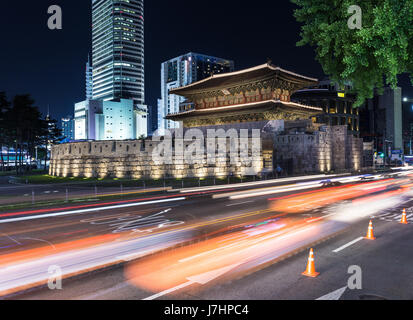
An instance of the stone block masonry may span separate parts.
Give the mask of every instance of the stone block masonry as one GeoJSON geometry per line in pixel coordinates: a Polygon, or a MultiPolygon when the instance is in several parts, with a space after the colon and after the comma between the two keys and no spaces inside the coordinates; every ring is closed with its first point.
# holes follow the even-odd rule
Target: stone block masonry
{"type": "Polygon", "coordinates": [[[362,169],[363,165],[363,140],[348,133],[346,126],[323,126],[317,131],[310,133],[301,132],[280,134],[275,136],[274,141],[274,163],[279,165],[290,174],[305,174],[331,172],[358,171],[362,169]]]}
{"type": "MultiPolygon", "coordinates": [[[[217,152],[213,162],[209,161],[206,152],[192,157],[193,163],[188,163],[183,154],[177,154],[173,151],[172,162],[160,163],[152,156],[162,141],[144,140],[120,141],[79,142],[53,146],[49,171],[51,175],[63,177],[112,178],[147,179],[206,177],[218,177],[251,175],[251,167],[254,174],[259,175],[265,173],[273,172],[275,166],[280,165],[287,174],[294,175],[334,172],[357,172],[366,166],[366,154],[363,149],[363,141],[347,131],[347,126],[333,126],[309,127],[307,123],[297,123],[282,132],[272,132],[266,133],[261,136],[259,152],[249,144],[248,155],[249,163],[240,160],[234,162],[231,156],[231,141],[228,137],[226,152],[217,152]]],[[[190,146],[192,142],[184,142],[184,151],[190,146]]]]}
{"type": "MultiPolygon", "coordinates": [[[[248,169],[253,168],[256,173],[260,174],[265,166],[267,170],[272,170],[272,150],[263,150],[257,154],[249,150],[250,163],[245,163],[241,161],[233,162],[230,157],[230,142],[227,143],[227,152],[222,154],[217,153],[214,164],[208,164],[206,154],[194,156],[195,163],[187,163],[182,155],[174,155],[172,164],[160,164],[154,160],[153,153],[161,142],[155,142],[151,140],[137,140],[135,141],[109,141],[72,143],[53,146],[49,172],[52,176],[69,177],[79,177],[149,179],[176,178],[197,177],[201,178],[208,177],[244,176],[248,174],[248,169]]],[[[188,148],[189,143],[185,143],[184,147],[188,148]]]]}

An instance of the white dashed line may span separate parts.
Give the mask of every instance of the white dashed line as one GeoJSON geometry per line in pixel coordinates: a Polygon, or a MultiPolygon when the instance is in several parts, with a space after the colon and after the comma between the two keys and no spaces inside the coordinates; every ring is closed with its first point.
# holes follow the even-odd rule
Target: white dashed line
{"type": "Polygon", "coordinates": [[[247,201],[245,202],[237,203],[226,205],[227,207],[240,205],[248,203],[251,203],[255,201],[247,201]]]}
{"type": "Polygon", "coordinates": [[[364,239],[364,237],[360,237],[348,243],[337,249],[336,249],[332,251],[336,253],[339,252],[356,243],[364,239]]]}

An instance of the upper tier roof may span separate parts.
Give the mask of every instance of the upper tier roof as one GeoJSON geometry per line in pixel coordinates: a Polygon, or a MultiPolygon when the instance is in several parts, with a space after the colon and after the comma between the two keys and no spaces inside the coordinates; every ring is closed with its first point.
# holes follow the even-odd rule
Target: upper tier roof
{"type": "Polygon", "coordinates": [[[211,91],[221,89],[228,89],[240,85],[242,85],[261,80],[268,79],[272,77],[282,80],[290,82],[300,89],[313,84],[318,83],[318,79],[308,77],[274,66],[268,63],[262,65],[239,71],[214,75],[211,76],[205,79],[180,88],[171,89],[170,93],[184,96],[207,91],[211,91]]]}

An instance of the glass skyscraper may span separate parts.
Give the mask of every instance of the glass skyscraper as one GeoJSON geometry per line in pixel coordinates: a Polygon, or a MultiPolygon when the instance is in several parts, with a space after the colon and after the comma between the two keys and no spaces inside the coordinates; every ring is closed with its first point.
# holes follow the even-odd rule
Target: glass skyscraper
{"type": "Polygon", "coordinates": [[[164,135],[165,130],[179,128],[180,124],[171,120],[163,119],[168,114],[179,112],[179,106],[184,100],[184,98],[173,94],[169,94],[169,90],[179,87],[185,86],[209,77],[214,74],[226,73],[234,71],[234,62],[230,60],[215,57],[191,52],[187,54],[180,56],[162,63],[161,68],[161,99],[158,100],[158,134],[164,135]]]}
{"type": "Polygon", "coordinates": [[[90,60],[88,57],[88,61],[86,64],[86,100],[91,100],[93,97],[93,69],[90,62],[90,60]]]}
{"type": "Polygon", "coordinates": [[[136,139],[147,134],[147,108],[145,104],[144,87],[144,15],[143,0],[92,0],[92,68],[88,62],[86,70],[86,101],[75,104],[75,140],[123,140],[136,139]]]}
{"type": "Polygon", "coordinates": [[[62,134],[64,138],[65,138],[70,141],[70,140],[74,140],[74,121],[73,116],[69,115],[66,117],[61,119],[62,134]]]}
{"type": "Polygon", "coordinates": [[[136,108],[140,109],[144,108],[145,99],[144,92],[144,0],[92,0],[92,26],[93,30],[92,34],[93,40],[92,44],[93,56],[93,99],[107,101],[111,100],[128,99],[134,100],[134,104],[136,108]]]}

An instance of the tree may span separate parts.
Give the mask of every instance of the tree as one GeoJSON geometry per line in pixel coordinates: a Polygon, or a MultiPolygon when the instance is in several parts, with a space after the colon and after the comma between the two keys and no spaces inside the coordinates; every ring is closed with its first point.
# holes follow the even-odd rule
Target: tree
{"type": "Polygon", "coordinates": [[[10,102],[7,99],[6,93],[4,92],[0,92],[0,155],[1,169],[3,172],[5,168],[4,161],[3,147],[8,145],[8,140],[8,130],[7,132],[8,127],[7,123],[5,120],[5,116],[10,106],[10,102]]]}
{"type": "Polygon", "coordinates": [[[24,162],[24,154],[31,158],[33,155],[37,146],[47,145],[50,135],[48,123],[47,121],[42,119],[41,114],[36,106],[34,106],[34,100],[27,94],[25,95],[16,95],[13,100],[12,107],[7,109],[3,116],[3,120],[6,125],[6,136],[9,148],[12,147],[15,151],[15,164],[16,174],[20,173],[22,168],[30,169],[32,166],[27,166],[24,162]],[[43,138],[46,136],[46,140],[43,138]]]}
{"type": "Polygon", "coordinates": [[[23,95],[16,95],[13,100],[13,105],[7,115],[7,120],[11,129],[11,137],[14,143],[15,157],[15,164],[16,174],[20,174],[20,170],[23,166],[23,150],[28,151],[33,139],[33,135],[32,131],[37,127],[40,113],[36,107],[34,107],[34,100],[27,94],[23,95]]]}
{"type": "Polygon", "coordinates": [[[357,96],[355,107],[362,105],[366,98],[372,98],[376,87],[381,93],[385,84],[389,85],[393,88],[397,86],[397,76],[403,73],[413,74],[413,0],[364,0],[358,2],[361,12],[362,29],[352,29],[347,25],[354,12],[349,13],[349,8],[356,3],[352,0],[290,0],[299,7],[294,14],[298,22],[304,23],[301,30],[301,40],[297,45],[302,46],[308,44],[316,48],[316,58],[322,66],[325,73],[329,75],[331,80],[342,84],[346,81],[351,81],[357,96]]]}

